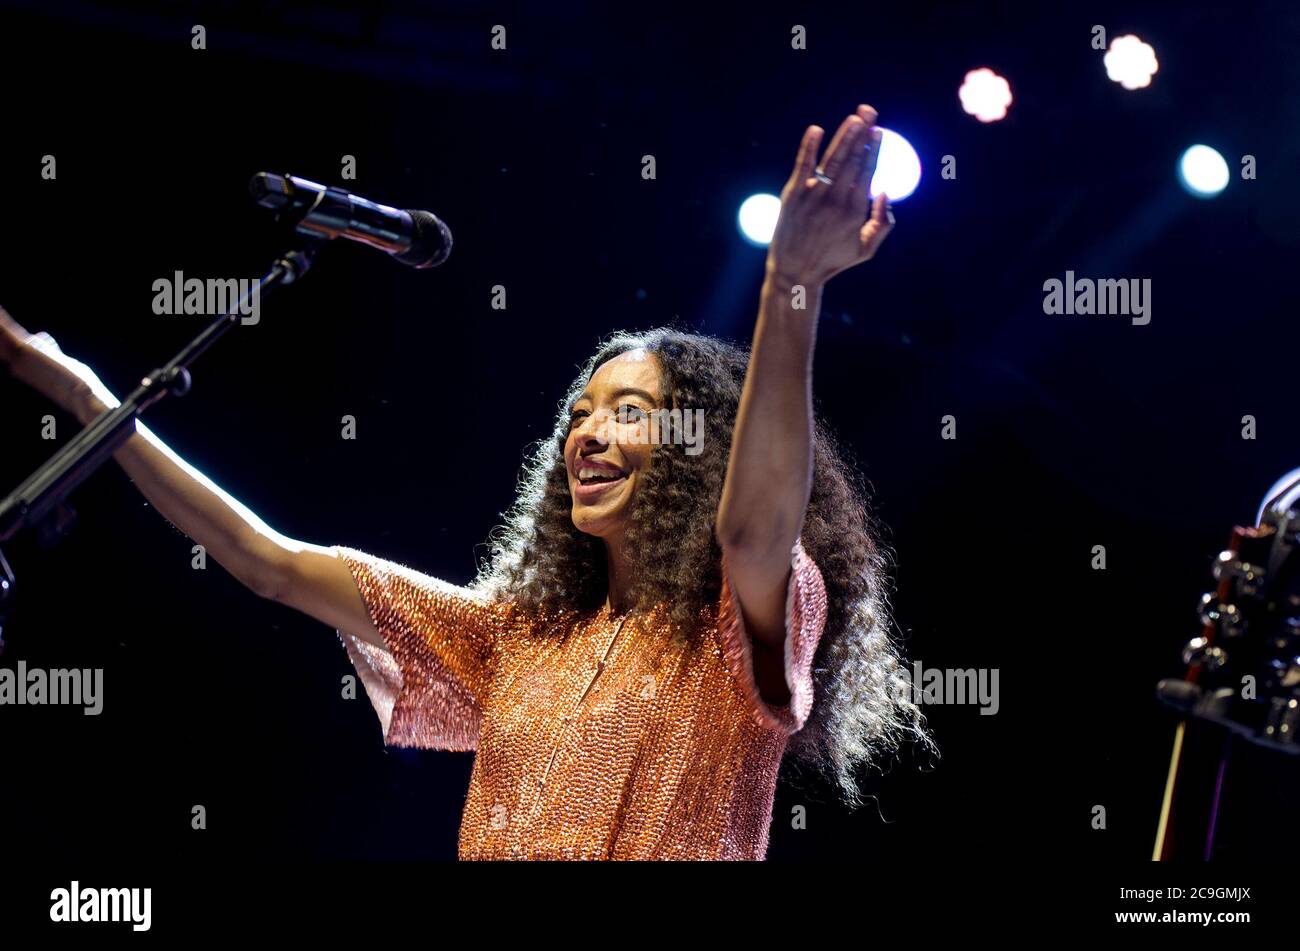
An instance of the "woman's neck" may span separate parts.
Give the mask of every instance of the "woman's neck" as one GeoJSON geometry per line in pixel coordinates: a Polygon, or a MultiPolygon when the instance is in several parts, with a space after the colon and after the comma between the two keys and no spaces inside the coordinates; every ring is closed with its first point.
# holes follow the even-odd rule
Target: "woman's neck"
{"type": "Polygon", "coordinates": [[[605,539],[605,546],[609,584],[606,606],[615,614],[620,614],[631,608],[632,569],[623,540],[620,536],[616,539],[605,539]]]}

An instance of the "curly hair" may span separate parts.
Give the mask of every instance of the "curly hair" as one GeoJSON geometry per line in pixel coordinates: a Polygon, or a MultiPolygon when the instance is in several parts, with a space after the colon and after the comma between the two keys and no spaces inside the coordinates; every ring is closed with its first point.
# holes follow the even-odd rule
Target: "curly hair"
{"type": "MultiPolygon", "coordinates": [[[[489,538],[489,557],[481,566],[475,587],[539,613],[560,616],[601,607],[608,593],[607,565],[602,540],[574,527],[564,455],[570,408],[600,365],[629,350],[643,349],[657,356],[668,409],[703,410],[711,436],[695,456],[662,442],[652,448],[651,465],[632,503],[625,539],[630,556],[638,567],[629,597],[636,611],[667,607],[670,621],[692,635],[721,594],[721,552],[714,530],[749,353],[717,338],[661,328],[638,334],[618,332],[608,338],[586,364],[561,403],[553,434],[537,443],[524,464],[516,501],[489,538]]],[[[888,556],[867,503],[867,489],[821,422],[815,421],[813,485],[801,536],[803,547],[822,572],[828,599],[828,616],[814,659],[814,706],[806,725],[792,737],[788,752],[834,781],[850,807],[861,803],[856,771],[912,739],[933,753],[934,747],[893,637],[886,586],[888,556]]]]}

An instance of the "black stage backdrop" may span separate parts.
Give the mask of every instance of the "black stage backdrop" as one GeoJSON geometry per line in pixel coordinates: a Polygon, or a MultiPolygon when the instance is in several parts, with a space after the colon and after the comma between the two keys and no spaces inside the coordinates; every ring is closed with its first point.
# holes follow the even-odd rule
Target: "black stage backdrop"
{"type": "MultiPolygon", "coordinates": [[[[756,312],[764,253],[738,238],[734,213],[747,194],[780,190],[805,124],[833,126],[861,100],[914,141],[927,173],[878,259],[834,280],[826,293],[814,374],[818,405],[869,477],[896,559],[894,611],[911,657],[929,667],[998,669],[1001,708],[987,717],[974,705],[927,708],[943,757],[934,765],[910,756],[866,781],[874,802],[851,814],[814,778],[787,770],[777,795],[769,858],[858,864],[961,863],[969,869],[1050,856],[1073,865],[1140,861],[1149,856],[1173,730],[1152,692],[1198,627],[1194,607],[1232,524],[1249,523],[1271,482],[1300,463],[1294,398],[1298,16],[1285,4],[1140,9],[1131,4],[783,9],[617,14],[601,6],[255,4],[139,4],[10,2],[0,32],[6,244],[0,302],[30,329],[46,329],[120,394],[191,338],[200,318],[152,314],[153,280],[173,276],[258,276],[280,248],[277,234],[246,192],[253,172],[283,170],[403,207],[429,207],[455,230],[455,252],[438,271],[415,272],[356,245],[326,248],[308,279],[265,299],[259,325],[237,328],[195,366],[193,393],[150,410],[147,421],[180,454],[287,536],[360,548],[463,584],[512,495],[525,445],[549,432],[558,398],[603,334],[670,323],[747,342],[756,312]],[[1042,282],[1065,275],[1151,279],[1153,319],[1045,317],[1042,282]],[[1151,41],[1163,67],[1140,95],[1107,81],[1089,36],[1095,23],[1151,41]],[[961,113],[954,94],[964,72],[982,64],[1012,78],[1016,98],[1006,121],[986,126],[961,113]],[[1236,179],[1216,201],[1193,200],[1173,180],[1179,152],[1202,140],[1225,153],[1236,179]],[[807,25],[810,49],[790,49],[791,23],[807,25]],[[1257,156],[1257,180],[1235,176],[1244,154],[1257,156]],[[508,26],[508,50],[489,47],[496,23],[508,26]],[[808,829],[789,828],[793,806],[808,807],[808,829]],[[191,49],[192,25],[206,26],[207,50],[191,49]],[[340,438],[342,416],[357,418],[357,439],[340,438]],[[956,156],[957,178],[940,177],[941,156],[956,156]],[[41,178],[42,156],[56,156],[57,179],[41,178]],[[943,416],[956,417],[957,439],[941,439],[943,416]],[[641,178],[645,154],[656,156],[657,179],[641,178]],[[507,309],[492,309],[493,286],[507,288],[507,309]],[[1242,439],[1242,416],[1256,417],[1257,438],[1242,439]],[[355,156],[356,179],[340,178],[343,156],[355,156]],[[1105,545],[1107,568],[1093,570],[1093,545],[1105,545]]],[[[247,592],[218,566],[192,570],[191,542],[158,516],[113,464],[73,495],[80,521],[60,546],[42,549],[29,532],[5,547],[20,581],[3,664],[105,669],[104,713],[22,706],[0,710],[6,771],[0,787],[0,839],[57,867],[124,859],[178,868],[304,859],[453,859],[471,755],[385,749],[369,703],[339,697],[349,664],[333,630],[247,592]],[[207,808],[208,831],[191,830],[193,805],[207,808]]],[[[1241,748],[1227,783],[1219,855],[1255,859],[1296,845],[1294,761],[1241,748]]],[[[0,478],[7,493],[54,449],[40,434],[46,403],[11,381],[0,385],[0,478]]],[[[77,427],[56,412],[61,444],[77,427]]]]}

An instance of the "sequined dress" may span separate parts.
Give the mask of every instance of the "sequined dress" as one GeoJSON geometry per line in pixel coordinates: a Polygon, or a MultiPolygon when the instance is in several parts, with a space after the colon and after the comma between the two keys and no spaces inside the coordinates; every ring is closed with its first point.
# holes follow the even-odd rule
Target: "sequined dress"
{"type": "Polygon", "coordinates": [[[724,558],[721,596],[693,637],[676,636],[660,612],[612,617],[608,607],[556,624],[394,563],[341,545],[333,548],[350,570],[386,650],[343,631],[338,632],[379,719],[386,745],[476,752],[457,845],[460,859],[762,860],[767,851],[778,767],[790,737],[805,724],[813,704],[812,661],[826,617],[826,594],[819,568],[796,542],[787,592],[784,664],[791,700],[782,707],[764,702],[754,682],[750,641],[731,591],[724,558]]]}

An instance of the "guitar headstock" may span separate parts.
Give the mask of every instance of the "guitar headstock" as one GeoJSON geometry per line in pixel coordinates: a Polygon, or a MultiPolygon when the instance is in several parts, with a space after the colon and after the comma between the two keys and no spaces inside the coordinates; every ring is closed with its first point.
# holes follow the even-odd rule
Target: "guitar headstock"
{"type": "Polygon", "coordinates": [[[1218,555],[1212,570],[1219,586],[1203,596],[1200,605],[1201,633],[1186,644],[1181,657],[1188,671],[1184,680],[1162,680],[1157,691],[1162,700],[1187,714],[1220,724],[1258,745],[1300,755],[1300,490],[1300,481],[1293,481],[1265,505],[1258,527],[1234,527],[1228,548],[1218,555]]]}

